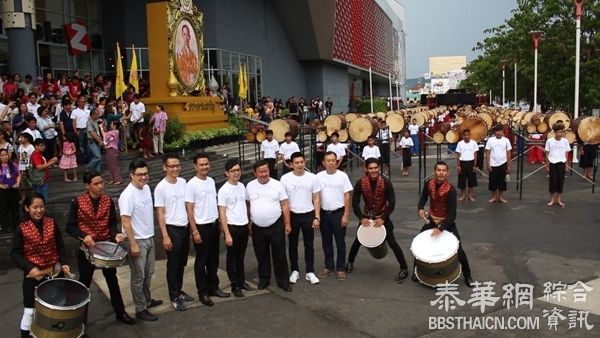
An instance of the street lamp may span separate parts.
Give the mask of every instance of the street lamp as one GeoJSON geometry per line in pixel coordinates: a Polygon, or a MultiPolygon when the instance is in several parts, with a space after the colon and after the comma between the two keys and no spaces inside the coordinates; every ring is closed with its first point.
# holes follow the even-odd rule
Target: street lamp
{"type": "Polygon", "coordinates": [[[510,61],[506,59],[503,59],[499,61],[502,68],[502,107],[504,107],[505,101],[505,72],[506,64],[510,61]]]}
{"type": "Polygon", "coordinates": [[[514,101],[515,109],[517,106],[517,60],[516,58],[513,60],[514,64],[514,101]]]}
{"type": "Polygon", "coordinates": [[[541,39],[543,31],[530,31],[530,35],[532,39],[534,47],[534,103],[533,112],[537,112],[537,71],[538,65],[537,67],[538,51],[539,43],[541,39]]]}
{"type": "Polygon", "coordinates": [[[580,51],[581,29],[581,19],[584,0],[572,0],[575,7],[576,25],[576,46],[575,79],[574,107],[574,119],[578,118],[579,114],[579,97],[580,63],[580,51]]]}
{"type": "Polygon", "coordinates": [[[368,58],[369,58],[369,81],[370,101],[370,109],[371,115],[373,112],[373,101],[372,82],[372,58],[375,56],[372,54],[366,54],[365,57],[368,58]]]}

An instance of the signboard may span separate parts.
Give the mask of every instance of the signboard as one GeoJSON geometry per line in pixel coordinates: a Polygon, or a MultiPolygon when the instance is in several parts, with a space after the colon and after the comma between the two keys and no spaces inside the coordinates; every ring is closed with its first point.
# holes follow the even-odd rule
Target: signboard
{"type": "Polygon", "coordinates": [[[69,49],[69,53],[72,55],[76,55],[88,52],[91,48],[91,40],[88,34],[87,29],[82,22],[77,21],[64,26],[67,38],[67,42],[69,49]]]}

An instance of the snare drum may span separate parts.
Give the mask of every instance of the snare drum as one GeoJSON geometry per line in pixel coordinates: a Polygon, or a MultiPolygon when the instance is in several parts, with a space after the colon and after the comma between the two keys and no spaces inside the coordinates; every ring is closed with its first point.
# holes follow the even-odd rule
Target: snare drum
{"type": "Polygon", "coordinates": [[[115,268],[125,263],[127,253],[125,249],[115,243],[109,242],[96,242],[94,247],[85,248],[87,259],[94,265],[98,267],[105,268],[115,268]]]}
{"type": "Polygon", "coordinates": [[[35,294],[35,309],[33,322],[31,328],[31,334],[37,338],[64,338],[81,337],[84,333],[84,322],[88,304],[90,301],[90,295],[87,287],[83,284],[75,280],[63,278],[56,278],[44,281],[36,287],[35,294]]]}
{"type": "Polygon", "coordinates": [[[357,231],[357,237],[360,243],[367,248],[372,257],[376,259],[380,259],[385,257],[387,253],[388,248],[385,239],[387,234],[386,230],[384,226],[378,227],[370,226],[366,226],[360,225],[357,231]]]}
{"type": "Polygon", "coordinates": [[[415,274],[421,283],[433,287],[440,283],[453,282],[460,276],[461,268],[458,258],[459,241],[451,232],[443,231],[435,237],[431,236],[433,229],[429,229],[418,234],[411,243],[411,251],[415,259],[415,274]]]}

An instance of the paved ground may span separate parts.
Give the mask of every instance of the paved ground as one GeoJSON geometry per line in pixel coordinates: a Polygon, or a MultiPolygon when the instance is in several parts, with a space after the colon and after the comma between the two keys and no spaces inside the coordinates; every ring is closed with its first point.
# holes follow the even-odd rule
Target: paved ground
{"type": "MultiPolygon", "coordinates": [[[[302,279],[289,294],[274,287],[268,293],[243,300],[222,302],[211,308],[199,306],[182,313],[170,311],[160,314],[157,322],[127,326],[115,321],[109,302],[101,293],[96,285],[92,286],[88,333],[92,337],[182,337],[192,335],[270,337],[274,336],[377,337],[405,337],[420,336],[443,337],[479,337],[483,335],[495,337],[536,337],[541,336],[596,337],[600,336],[600,283],[596,280],[600,275],[600,250],[596,240],[600,237],[600,214],[596,209],[600,204],[600,193],[592,194],[590,185],[574,175],[567,178],[564,199],[567,204],[565,209],[546,207],[547,198],[545,173],[539,172],[526,181],[523,200],[519,202],[514,183],[509,184],[508,205],[487,204],[486,178],[481,178],[477,201],[473,203],[460,203],[457,222],[476,281],[495,281],[495,296],[501,297],[494,306],[487,307],[483,313],[470,302],[447,312],[429,304],[436,298],[435,291],[407,280],[400,285],[392,280],[399,269],[391,252],[383,260],[375,260],[362,248],[355,264],[355,270],[344,283],[325,277],[320,285],[312,286],[302,279]],[[484,324],[516,317],[527,317],[538,322],[539,328],[534,330],[479,330],[430,328],[430,323],[439,316],[444,319],[470,316],[472,324],[483,320],[484,324]],[[544,282],[560,282],[567,284],[583,281],[593,288],[587,295],[587,303],[581,304],[558,297],[556,293],[548,297],[553,303],[544,301],[544,282]],[[503,285],[508,283],[532,284],[535,299],[531,307],[521,304],[518,309],[502,306],[503,285]],[[569,311],[576,308],[591,310],[586,323],[595,326],[589,330],[585,328],[586,321],[573,322],[578,326],[569,330],[569,311]],[[548,321],[554,306],[564,318],[558,321],[557,331],[548,329],[548,321]]],[[[415,213],[418,196],[417,171],[414,167],[409,177],[400,176],[399,160],[394,158],[392,175],[397,197],[397,207],[393,216],[396,237],[406,256],[410,256],[410,243],[421,226],[415,213]]],[[[3,301],[0,305],[0,330],[16,337],[22,309],[21,286],[22,275],[4,255],[0,260],[3,301]]],[[[247,276],[256,283],[256,260],[250,246],[246,258],[247,276]]],[[[317,270],[321,269],[323,257],[319,234],[315,240],[317,270]]],[[[471,290],[460,284],[458,297],[466,301],[471,297],[471,290]]],[[[348,247],[352,242],[357,222],[353,216],[347,240],[348,247]]],[[[361,175],[356,169],[350,173],[353,182],[361,175]]],[[[164,275],[156,274],[155,283],[163,283],[164,275]]],[[[128,285],[121,284],[123,294],[130,293],[128,285]]],[[[186,284],[186,290],[193,294],[193,284],[186,284]]],[[[51,191],[61,190],[60,184],[53,184],[51,191]]],[[[161,175],[154,166],[153,177],[161,175]]],[[[222,249],[221,266],[226,261],[222,249]]],[[[526,173],[536,168],[527,166],[526,173]]],[[[565,295],[572,297],[572,290],[565,295]]]]}

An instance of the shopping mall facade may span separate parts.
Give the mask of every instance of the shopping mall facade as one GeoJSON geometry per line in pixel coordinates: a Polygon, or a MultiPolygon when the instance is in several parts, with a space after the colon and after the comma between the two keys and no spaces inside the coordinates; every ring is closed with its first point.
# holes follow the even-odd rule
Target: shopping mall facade
{"type": "MultiPolygon", "coordinates": [[[[204,13],[204,78],[209,80],[212,74],[220,85],[228,82],[236,95],[238,67],[240,62],[248,65],[251,101],[265,95],[284,100],[290,96],[332,98],[335,104],[334,111],[347,111],[350,100],[369,95],[369,66],[373,70],[373,96],[389,97],[391,77],[393,95],[404,92],[405,75],[404,8],[395,0],[193,0],[194,4],[204,13]]],[[[56,74],[78,72],[82,74],[114,73],[115,46],[118,41],[123,51],[125,69],[134,49],[144,78],[152,68],[148,63],[146,4],[155,0],[7,0],[2,3],[2,26],[0,30],[0,69],[4,72],[39,75],[49,72],[56,74]],[[87,41],[82,39],[74,24],[85,27],[87,41]],[[85,52],[72,52],[83,43],[89,47],[85,52]]]]}

